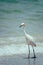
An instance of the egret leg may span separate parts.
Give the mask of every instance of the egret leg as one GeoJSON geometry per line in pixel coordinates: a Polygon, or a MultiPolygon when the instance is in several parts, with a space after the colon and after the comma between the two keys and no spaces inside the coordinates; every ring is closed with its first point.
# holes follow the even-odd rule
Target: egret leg
{"type": "Polygon", "coordinates": [[[30,58],[30,48],[28,44],[28,49],[29,53],[28,54],[28,58],[30,58]]]}
{"type": "Polygon", "coordinates": [[[33,59],[34,58],[36,58],[36,55],[33,47],[32,46],[34,55],[33,59]]]}

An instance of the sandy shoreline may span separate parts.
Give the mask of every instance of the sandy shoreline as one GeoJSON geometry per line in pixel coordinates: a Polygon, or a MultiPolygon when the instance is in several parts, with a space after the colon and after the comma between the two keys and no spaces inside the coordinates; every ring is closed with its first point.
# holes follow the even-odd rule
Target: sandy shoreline
{"type": "Polygon", "coordinates": [[[43,53],[37,53],[36,56],[37,54],[37,58],[33,59],[32,58],[28,59],[27,58],[27,54],[17,54],[19,55],[15,54],[17,55],[7,56],[0,56],[0,65],[43,65],[43,53]]]}

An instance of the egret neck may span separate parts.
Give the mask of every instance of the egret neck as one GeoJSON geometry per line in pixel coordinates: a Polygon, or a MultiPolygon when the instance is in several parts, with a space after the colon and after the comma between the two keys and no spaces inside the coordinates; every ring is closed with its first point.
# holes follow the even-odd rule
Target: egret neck
{"type": "Polygon", "coordinates": [[[26,34],[25,27],[23,27],[23,30],[26,36],[26,34]]]}

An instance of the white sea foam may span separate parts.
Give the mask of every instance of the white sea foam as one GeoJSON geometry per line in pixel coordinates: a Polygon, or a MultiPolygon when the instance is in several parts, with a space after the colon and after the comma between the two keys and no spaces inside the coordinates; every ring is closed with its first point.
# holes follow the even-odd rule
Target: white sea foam
{"type": "MultiPolygon", "coordinates": [[[[2,37],[0,38],[0,45],[6,45],[6,44],[23,44],[26,43],[25,37],[24,36],[18,36],[18,37],[2,37]]],[[[36,44],[40,44],[40,45],[43,44],[43,41],[42,40],[43,38],[40,38],[38,39],[36,38],[34,39],[36,44]],[[42,43],[40,44],[40,43],[42,43]]]]}
{"type": "MultiPolygon", "coordinates": [[[[14,45],[16,44],[10,44],[12,45],[7,45],[0,47],[0,56],[4,55],[8,55],[17,54],[24,54],[22,53],[28,54],[28,46],[24,44],[14,45]]],[[[35,47],[35,52],[38,53],[43,53],[43,46],[39,46],[35,47]]],[[[30,47],[31,53],[33,52],[32,49],[32,47],[30,47]]]]}
{"type": "MultiPolygon", "coordinates": [[[[28,54],[28,46],[25,41],[25,38],[23,37],[5,37],[3,38],[4,37],[0,38],[0,56],[7,55],[17,54],[21,54],[25,53],[28,54]]],[[[36,53],[43,53],[43,43],[38,43],[37,41],[36,45],[37,45],[35,48],[36,53]]],[[[31,54],[32,52],[32,47],[30,46],[31,54]]]]}

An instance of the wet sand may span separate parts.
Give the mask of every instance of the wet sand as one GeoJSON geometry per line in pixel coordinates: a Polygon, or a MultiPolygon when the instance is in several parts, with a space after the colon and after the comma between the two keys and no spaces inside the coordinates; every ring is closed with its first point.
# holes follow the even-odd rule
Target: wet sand
{"type": "Polygon", "coordinates": [[[37,58],[32,58],[28,59],[27,56],[27,54],[17,54],[19,55],[15,54],[17,55],[8,56],[4,56],[2,57],[1,55],[0,60],[0,65],[43,65],[43,53],[37,53],[36,56],[37,54],[37,58]]]}

